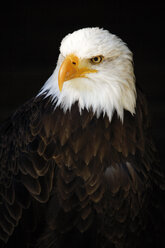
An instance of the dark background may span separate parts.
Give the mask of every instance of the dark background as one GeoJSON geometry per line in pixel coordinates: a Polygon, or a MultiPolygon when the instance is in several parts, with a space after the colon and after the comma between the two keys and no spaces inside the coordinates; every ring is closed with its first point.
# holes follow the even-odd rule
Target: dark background
{"type": "Polygon", "coordinates": [[[0,82],[0,121],[4,120],[7,116],[11,114],[17,107],[36,94],[55,68],[61,39],[70,32],[83,27],[94,26],[104,27],[124,40],[132,51],[134,55],[135,72],[137,83],[146,94],[152,116],[153,133],[162,161],[164,156],[165,136],[164,128],[165,122],[165,101],[164,97],[165,85],[165,67],[164,50],[165,44],[163,40],[164,32],[164,24],[165,7],[160,2],[144,1],[121,1],[117,0],[109,1],[59,1],[34,1],[33,3],[24,1],[22,3],[14,2],[4,7],[1,6],[0,20],[1,26],[1,46],[0,73],[1,77],[0,82]]]}

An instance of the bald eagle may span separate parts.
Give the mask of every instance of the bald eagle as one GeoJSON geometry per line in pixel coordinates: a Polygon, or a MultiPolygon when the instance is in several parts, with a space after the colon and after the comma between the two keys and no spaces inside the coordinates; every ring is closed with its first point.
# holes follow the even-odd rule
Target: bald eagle
{"type": "Polygon", "coordinates": [[[0,247],[7,247],[70,248],[85,247],[105,248],[154,247],[165,247],[163,243],[163,216],[164,206],[162,202],[165,186],[164,174],[157,160],[156,150],[152,141],[146,101],[142,93],[136,88],[131,52],[122,40],[108,31],[100,28],[84,28],[67,35],[61,42],[59,58],[54,72],[36,96],[22,106],[1,125],[0,132],[0,247]]]}

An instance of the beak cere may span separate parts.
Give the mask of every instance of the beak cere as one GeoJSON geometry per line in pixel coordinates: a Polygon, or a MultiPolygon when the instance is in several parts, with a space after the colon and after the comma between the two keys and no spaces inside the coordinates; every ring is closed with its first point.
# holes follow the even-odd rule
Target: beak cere
{"type": "Polygon", "coordinates": [[[97,70],[90,69],[86,67],[81,67],[81,64],[77,56],[73,55],[68,55],[64,60],[60,67],[58,75],[58,80],[59,90],[62,91],[63,86],[64,82],[75,78],[82,77],[86,77],[85,73],[90,73],[97,72],[97,70]]]}

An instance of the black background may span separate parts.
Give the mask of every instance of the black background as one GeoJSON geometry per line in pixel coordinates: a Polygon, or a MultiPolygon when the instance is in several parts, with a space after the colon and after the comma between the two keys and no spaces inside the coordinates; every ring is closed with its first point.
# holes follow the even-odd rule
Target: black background
{"type": "Polygon", "coordinates": [[[144,1],[121,1],[117,0],[109,1],[59,1],[41,1],[25,2],[27,1],[9,3],[4,7],[1,6],[0,20],[1,26],[1,46],[0,73],[1,77],[0,82],[0,121],[4,120],[7,116],[11,114],[17,107],[36,94],[47,79],[52,73],[55,67],[59,51],[60,41],[65,35],[79,28],[97,26],[102,27],[117,35],[124,40],[132,51],[134,55],[135,74],[137,83],[146,95],[149,103],[149,107],[152,115],[153,134],[163,162],[164,155],[165,135],[164,129],[165,121],[165,101],[164,97],[165,85],[165,62],[164,51],[165,43],[163,39],[165,27],[164,23],[165,7],[160,2],[144,1]]]}

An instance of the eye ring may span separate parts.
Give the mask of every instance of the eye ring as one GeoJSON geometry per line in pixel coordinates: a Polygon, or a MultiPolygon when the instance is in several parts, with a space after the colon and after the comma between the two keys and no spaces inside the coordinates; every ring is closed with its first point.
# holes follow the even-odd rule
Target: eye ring
{"type": "Polygon", "coordinates": [[[90,62],[93,64],[98,64],[102,62],[103,58],[103,56],[99,55],[101,56],[96,56],[90,59],[90,62]]]}

